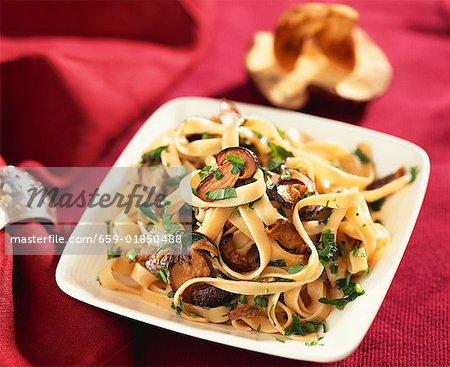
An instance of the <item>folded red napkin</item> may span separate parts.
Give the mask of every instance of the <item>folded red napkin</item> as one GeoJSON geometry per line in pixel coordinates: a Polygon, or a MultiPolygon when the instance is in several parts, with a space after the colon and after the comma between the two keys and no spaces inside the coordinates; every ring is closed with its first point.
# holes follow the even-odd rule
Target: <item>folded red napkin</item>
{"type": "Polygon", "coordinates": [[[203,45],[205,24],[208,18],[207,6],[202,3],[190,1],[151,2],[147,1],[93,1],[31,1],[27,2],[2,2],[2,51],[0,55],[2,82],[2,153],[9,163],[17,163],[25,159],[33,158],[48,166],[87,165],[93,164],[114,136],[122,131],[146,109],[180,76],[193,61],[203,45]]]}
{"type": "MultiPolygon", "coordinates": [[[[180,77],[197,58],[204,45],[205,28],[209,15],[209,4],[184,0],[164,2],[134,1],[64,1],[2,2],[1,45],[0,61],[1,85],[2,156],[8,164],[36,165],[30,158],[47,166],[85,166],[95,164],[103,152],[117,135],[124,131],[160,98],[163,92],[180,77]]],[[[56,285],[54,277],[58,257],[46,256],[4,256],[5,234],[3,230],[0,234],[0,342],[0,365],[46,364],[61,365],[134,364],[131,325],[129,321],[81,303],[63,294],[56,285]]],[[[31,234],[46,233],[42,226],[30,223],[27,232],[31,234]]],[[[58,185],[68,181],[61,177],[52,183],[58,185]]]]}
{"type": "MultiPolygon", "coordinates": [[[[222,96],[264,104],[247,79],[243,66],[243,57],[255,31],[272,28],[278,16],[291,3],[289,2],[223,1],[211,3],[191,2],[120,1],[2,2],[1,77],[2,152],[8,163],[18,163],[26,159],[34,159],[46,165],[112,164],[142,121],[139,117],[170,98],[186,95],[222,96]],[[209,38],[208,50],[197,58],[209,38]],[[195,59],[199,65],[187,70],[195,59]]],[[[448,251],[450,199],[448,193],[450,174],[450,82],[449,1],[350,1],[361,13],[361,24],[386,52],[394,67],[394,79],[386,95],[367,106],[331,105],[317,99],[307,107],[306,112],[337,118],[402,137],[420,145],[429,153],[432,163],[432,175],[421,215],[397,274],[380,311],[362,344],[350,358],[336,365],[344,366],[449,366],[449,278],[448,251]]],[[[53,278],[58,257],[32,256],[4,256],[4,234],[0,231],[0,365],[207,365],[311,365],[228,347],[177,334],[110,314],[70,298],[59,290],[53,278]]]]}

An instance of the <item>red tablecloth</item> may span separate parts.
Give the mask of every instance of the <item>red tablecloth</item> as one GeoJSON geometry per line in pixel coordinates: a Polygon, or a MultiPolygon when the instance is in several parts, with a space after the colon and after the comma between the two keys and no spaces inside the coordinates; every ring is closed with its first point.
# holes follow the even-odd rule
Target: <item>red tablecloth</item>
{"type": "MultiPolygon", "coordinates": [[[[126,1],[2,2],[1,79],[2,154],[8,163],[18,164],[24,160],[35,160],[45,165],[111,165],[148,114],[162,103],[177,96],[190,95],[225,97],[250,102],[265,103],[250,84],[243,66],[243,57],[254,31],[272,28],[281,11],[289,6],[288,2],[258,1],[234,1],[200,2],[195,0],[178,2],[126,1]]],[[[380,311],[362,344],[352,356],[336,365],[349,366],[449,366],[449,278],[450,198],[446,184],[450,177],[450,8],[448,1],[355,1],[350,3],[361,12],[361,24],[386,52],[394,67],[394,78],[388,93],[366,106],[337,105],[314,100],[304,111],[357,124],[404,138],[421,146],[429,153],[432,163],[432,174],[423,209],[403,260],[380,311]]],[[[72,299],[61,292],[55,283],[54,274],[58,258],[18,256],[14,258],[3,255],[4,236],[1,232],[0,267],[0,365],[25,364],[52,365],[309,365],[304,363],[231,348],[162,330],[101,311],[72,299]]]]}

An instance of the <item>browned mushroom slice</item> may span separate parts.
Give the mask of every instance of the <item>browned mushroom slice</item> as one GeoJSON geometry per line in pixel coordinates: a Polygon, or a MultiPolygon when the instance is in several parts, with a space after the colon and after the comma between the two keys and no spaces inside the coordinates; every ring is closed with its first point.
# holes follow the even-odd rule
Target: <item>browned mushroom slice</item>
{"type": "MultiPolygon", "coordinates": [[[[168,267],[168,281],[173,290],[177,291],[182,284],[191,279],[203,277],[210,277],[214,276],[214,270],[208,257],[201,251],[194,251],[189,255],[181,256],[174,256],[168,267]]],[[[234,295],[230,293],[219,289],[211,285],[203,283],[197,283],[190,286],[183,292],[182,296],[184,302],[200,306],[204,306],[215,307],[229,301],[234,295]]]]}
{"type": "Polygon", "coordinates": [[[318,205],[313,205],[315,206],[307,206],[300,209],[299,214],[301,220],[304,221],[311,221],[315,220],[322,221],[327,219],[325,218],[329,218],[331,214],[333,209],[331,208],[318,205]]]}
{"type": "Polygon", "coordinates": [[[206,254],[199,251],[192,251],[191,255],[182,255],[174,256],[168,267],[168,277],[169,283],[173,290],[177,291],[182,284],[191,279],[202,277],[210,277],[213,271],[211,263],[206,254]]]}
{"type": "Polygon", "coordinates": [[[201,181],[197,188],[197,196],[201,199],[205,201],[213,201],[208,198],[208,193],[227,188],[231,188],[234,187],[239,178],[239,174],[233,174],[232,172],[234,167],[232,163],[226,162],[219,166],[216,171],[212,172],[205,177],[203,181],[201,181]]]}
{"type": "Polygon", "coordinates": [[[302,172],[297,170],[289,169],[289,173],[291,174],[291,178],[296,179],[302,182],[307,187],[307,191],[311,193],[315,193],[316,191],[316,186],[314,181],[307,175],[302,172]]]}
{"type": "Polygon", "coordinates": [[[366,190],[372,190],[377,189],[405,175],[406,171],[404,167],[400,167],[397,171],[393,173],[382,178],[380,178],[376,180],[369,185],[367,186],[366,190]]]}
{"type": "Polygon", "coordinates": [[[219,245],[219,249],[223,260],[228,267],[235,271],[243,273],[252,271],[258,268],[259,264],[259,255],[257,251],[256,246],[252,246],[252,247],[245,255],[237,251],[233,242],[233,234],[229,234],[222,237],[219,245]]]}
{"type": "Polygon", "coordinates": [[[284,207],[290,209],[292,209],[297,202],[302,199],[304,195],[308,190],[307,186],[301,181],[297,179],[280,180],[269,193],[272,199],[276,201],[284,207]]]}
{"type": "Polygon", "coordinates": [[[247,305],[240,305],[235,309],[229,312],[229,319],[232,320],[236,320],[244,318],[253,318],[259,316],[266,316],[266,314],[265,309],[260,307],[247,305]]]}
{"type": "Polygon", "coordinates": [[[234,164],[236,168],[240,168],[240,163],[242,162],[244,166],[240,170],[239,179],[247,179],[252,177],[256,172],[258,168],[258,159],[256,155],[250,150],[246,148],[242,147],[231,147],[223,150],[217,155],[216,159],[218,164],[221,165],[225,162],[228,161],[234,164]],[[235,157],[239,158],[236,161],[235,157]]]}
{"type": "Polygon", "coordinates": [[[203,283],[199,283],[191,286],[183,293],[183,300],[194,305],[205,307],[217,307],[231,301],[235,296],[233,293],[228,292],[216,287],[203,283]],[[189,292],[186,294],[187,290],[189,292]]]}
{"type": "Polygon", "coordinates": [[[296,253],[306,253],[307,247],[305,243],[298,232],[293,224],[284,219],[279,219],[271,225],[266,229],[266,233],[273,239],[277,241],[281,246],[287,250],[292,251],[296,253]]]}
{"type": "Polygon", "coordinates": [[[217,247],[208,237],[201,233],[196,232],[192,232],[192,244],[191,249],[195,251],[197,251],[201,250],[206,251],[215,256],[218,256],[218,249],[217,247]]]}

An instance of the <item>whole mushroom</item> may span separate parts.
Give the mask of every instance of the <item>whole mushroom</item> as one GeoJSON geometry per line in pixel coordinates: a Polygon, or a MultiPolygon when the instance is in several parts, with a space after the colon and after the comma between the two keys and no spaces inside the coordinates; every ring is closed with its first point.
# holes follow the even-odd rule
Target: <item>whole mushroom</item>
{"type": "Polygon", "coordinates": [[[309,98],[309,87],[318,87],[343,99],[358,102],[367,102],[384,93],[390,82],[392,74],[392,68],[385,54],[367,34],[356,25],[359,17],[358,12],[349,6],[337,4],[308,3],[295,6],[287,10],[280,18],[275,32],[257,32],[254,37],[253,44],[247,54],[245,62],[250,76],[260,91],[273,105],[286,108],[299,109],[307,103],[309,98]]]}

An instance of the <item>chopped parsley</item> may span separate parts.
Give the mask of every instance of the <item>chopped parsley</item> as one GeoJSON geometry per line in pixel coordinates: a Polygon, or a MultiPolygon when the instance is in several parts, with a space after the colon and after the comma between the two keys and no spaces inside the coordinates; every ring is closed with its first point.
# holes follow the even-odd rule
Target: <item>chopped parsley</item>
{"type": "Polygon", "coordinates": [[[254,300],[256,305],[260,307],[267,307],[268,303],[268,300],[265,298],[260,296],[256,296],[254,300]]]}
{"type": "Polygon", "coordinates": [[[223,304],[222,305],[222,306],[227,307],[233,309],[234,309],[236,305],[232,303],[227,302],[223,304]]]}
{"type": "Polygon", "coordinates": [[[180,228],[179,224],[173,221],[172,222],[172,218],[173,214],[167,214],[166,212],[163,216],[162,221],[163,226],[165,231],[169,234],[173,234],[179,230],[180,230],[180,228]]]}
{"type": "Polygon", "coordinates": [[[164,188],[176,186],[178,186],[184,176],[184,173],[181,174],[176,176],[170,177],[164,180],[163,185],[164,188]]]}
{"type": "Polygon", "coordinates": [[[287,272],[290,274],[295,274],[299,272],[304,269],[305,265],[295,265],[297,266],[292,266],[287,269],[287,272]]]}
{"type": "Polygon", "coordinates": [[[126,258],[130,261],[136,260],[135,259],[137,255],[137,253],[136,249],[130,249],[126,254],[126,258]]]}
{"type": "Polygon", "coordinates": [[[245,169],[245,164],[242,158],[232,154],[228,154],[226,157],[229,162],[233,165],[233,168],[231,172],[233,174],[237,174],[241,171],[245,169]]]}
{"type": "Polygon", "coordinates": [[[247,206],[250,211],[254,210],[253,205],[254,207],[254,204],[260,200],[262,199],[260,198],[257,199],[249,203],[247,203],[247,206]]]}
{"type": "Polygon", "coordinates": [[[148,152],[143,154],[142,157],[141,165],[147,163],[151,166],[161,163],[161,153],[164,151],[168,151],[168,145],[165,145],[152,150],[148,152]]]}
{"type": "Polygon", "coordinates": [[[285,260],[283,259],[276,259],[278,260],[273,260],[269,262],[270,267],[271,266],[280,267],[285,267],[287,266],[285,260]]]}
{"type": "Polygon", "coordinates": [[[201,137],[202,140],[209,139],[217,138],[217,136],[206,133],[203,133],[201,137]]]}
{"type": "Polygon", "coordinates": [[[324,320],[319,324],[321,325],[323,329],[323,333],[327,333],[328,329],[327,325],[326,320],[324,320]]]}
{"type": "Polygon", "coordinates": [[[353,251],[353,257],[366,257],[365,253],[362,251],[361,251],[359,247],[355,247],[355,249],[353,251]]]}
{"type": "Polygon", "coordinates": [[[343,310],[348,303],[355,300],[358,297],[364,294],[365,292],[358,283],[353,283],[350,279],[352,275],[348,272],[346,278],[340,279],[336,281],[336,285],[344,292],[344,298],[334,299],[320,298],[319,302],[335,306],[338,310],[343,310]]]}
{"type": "Polygon", "coordinates": [[[156,277],[161,280],[165,283],[169,282],[168,281],[167,276],[167,268],[165,267],[163,268],[157,272],[156,277]]]}
{"type": "Polygon", "coordinates": [[[373,211],[380,211],[385,202],[386,198],[382,198],[369,204],[370,209],[373,211]]]}
{"type": "Polygon", "coordinates": [[[276,128],[278,133],[282,139],[285,139],[285,132],[279,128],[278,127],[276,128]]]}
{"type": "Polygon", "coordinates": [[[172,301],[171,308],[175,310],[178,315],[181,315],[181,313],[183,309],[181,298],[180,297],[180,302],[181,306],[175,306],[175,305],[172,301]]]}
{"type": "Polygon", "coordinates": [[[304,323],[302,323],[299,316],[295,313],[293,313],[292,316],[293,321],[291,325],[285,330],[285,336],[294,335],[301,335],[303,336],[307,334],[319,332],[318,331],[321,325],[323,324],[312,321],[308,321],[304,323]]]}
{"type": "Polygon", "coordinates": [[[198,233],[194,232],[191,235],[191,242],[192,244],[205,238],[204,237],[204,236],[198,233]]]}
{"type": "Polygon", "coordinates": [[[214,178],[215,176],[216,180],[221,180],[219,179],[223,178],[223,174],[218,170],[215,170],[214,173],[214,178]]]}
{"type": "Polygon", "coordinates": [[[174,291],[169,291],[167,295],[168,298],[173,298],[175,293],[174,291]]]}
{"type": "Polygon", "coordinates": [[[222,188],[224,189],[214,190],[216,191],[207,192],[207,198],[210,200],[215,201],[227,199],[232,198],[236,198],[237,196],[236,189],[234,188],[222,188]]]}
{"type": "Polygon", "coordinates": [[[362,164],[363,163],[368,163],[370,162],[370,158],[358,148],[354,151],[354,154],[358,157],[362,164]]]}
{"type": "Polygon", "coordinates": [[[122,251],[121,247],[115,247],[115,244],[112,244],[114,245],[110,248],[108,248],[107,257],[108,260],[113,258],[117,258],[120,257],[122,251]]]}
{"type": "Polygon", "coordinates": [[[337,274],[339,268],[338,264],[334,263],[332,265],[331,263],[330,270],[332,274],[337,274]]]}
{"type": "Polygon", "coordinates": [[[409,183],[413,183],[415,180],[419,172],[419,170],[417,166],[414,166],[409,168],[409,172],[411,176],[409,183]]]}
{"type": "Polygon", "coordinates": [[[239,295],[237,300],[239,304],[246,304],[247,302],[246,296],[242,294],[239,295]]]}
{"type": "Polygon", "coordinates": [[[270,154],[271,158],[269,159],[268,166],[267,168],[271,171],[275,170],[285,162],[287,158],[291,157],[293,156],[292,152],[289,151],[278,145],[271,142],[268,142],[269,147],[271,150],[270,154]]]}
{"type": "Polygon", "coordinates": [[[335,238],[333,233],[329,230],[322,231],[320,242],[323,248],[319,248],[318,251],[319,259],[323,266],[327,266],[333,264],[339,254],[339,250],[335,242],[335,238]]]}
{"type": "Polygon", "coordinates": [[[287,180],[291,179],[291,173],[288,171],[286,170],[282,172],[280,176],[281,180],[287,180]]]}
{"type": "Polygon", "coordinates": [[[276,338],[274,339],[281,343],[285,343],[285,340],[280,338],[276,338]]]}
{"type": "Polygon", "coordinates": [[[144,204],[140,206],[140,210],[145,217],[150,223],[155,224],[157,221],[157,215],[155,206],[152,204],[144,204]]]}
{"type": "Polygon", "coordinates": [[[305,342],[305,346],[322,346],[325,344],[320,343],[317,341],[312,341],[310,342],[305,342]]]}
{"type": "Polygon", "coordinates": [[[204,167],[203,167],[199,173],[199,176],[201,180],[202,182],[210,172],[212,168],[212,167],[208,165],[204,167]]]}
{"type": "Polygon", "coordinates": [[[333,214],[334,211],[335,210],[328,207],[328,201],[327,204],[325,207],[325,208],[329,208],[331,210],[327,210],[325,216],[317,221],[319,224],[323,224],[327,225],[332,214],[333,214]]]}

